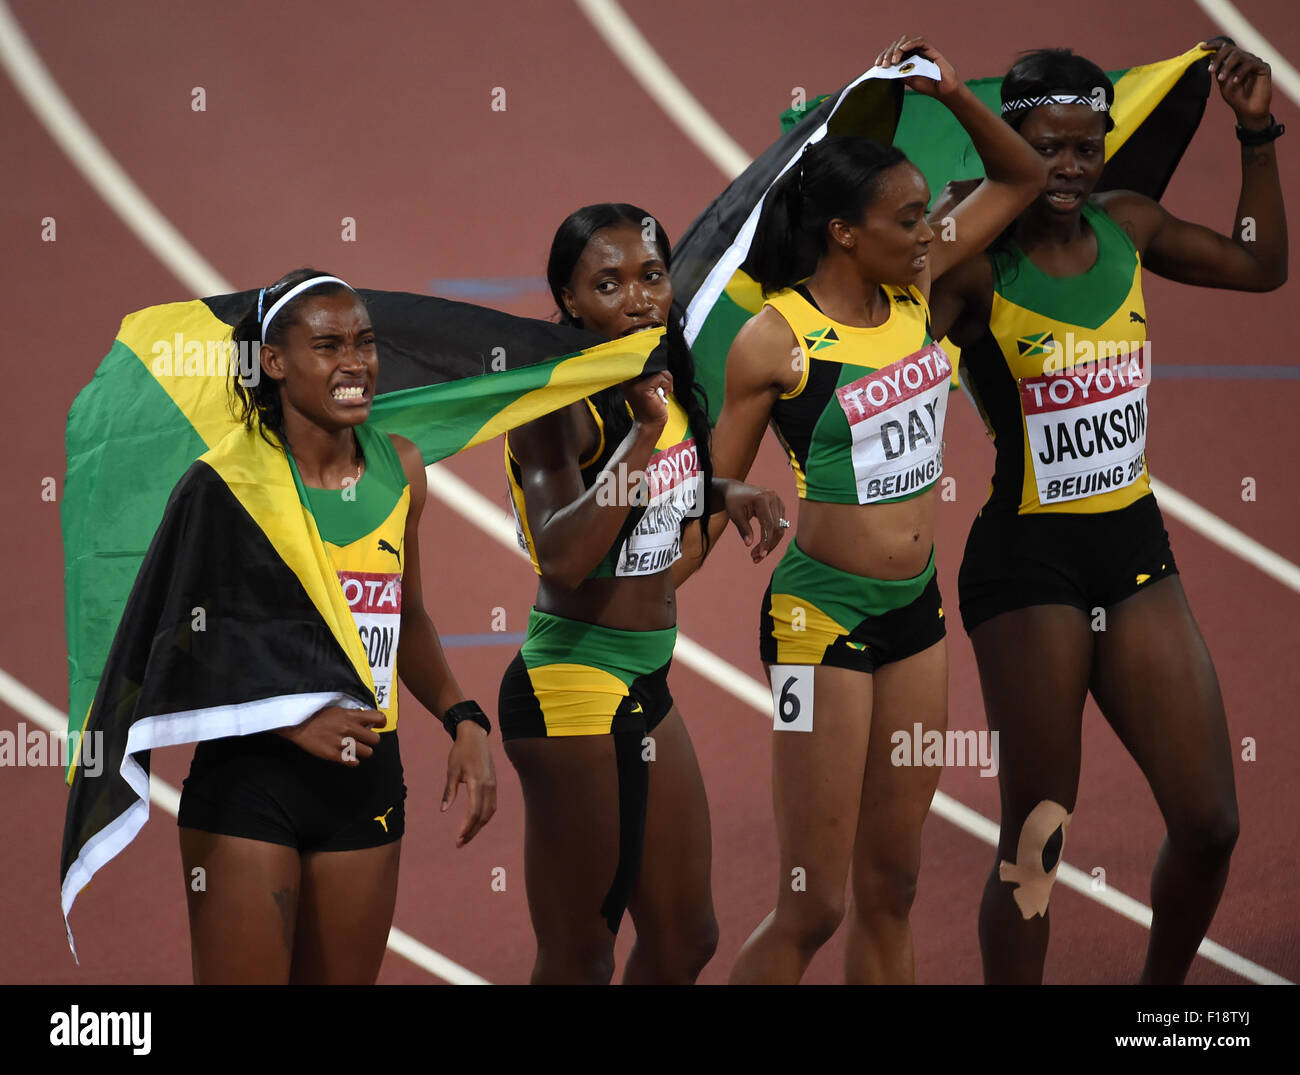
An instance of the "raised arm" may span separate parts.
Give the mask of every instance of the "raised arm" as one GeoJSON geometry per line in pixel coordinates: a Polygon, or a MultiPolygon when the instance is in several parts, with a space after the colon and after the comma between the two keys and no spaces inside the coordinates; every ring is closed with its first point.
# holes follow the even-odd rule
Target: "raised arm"
{"type": "Polygon", "coordinates": [[[877,58],[877,65],[895,65],[911,52],[935,62],[943,75],[939,82],[920,77],[904,79],[905,85],[920,93],[936,98],[946,105],[967,132],[985,167],[986,179],[952,211],[952,239],[932,244],[927,268],[928,276],[919,286],[929,300],[929,281],[936,280],[952,267],[987,247],[1044,188],[1047,176],[1046,164],[1018,133],[987,108],[957,76],[951,65],[922,36],[901,39],[877,58]]]}
{"type": "MultiPolygon", "coordinates": [[[[776,311],[766,307],[742,327],[732,344],[727,356],[724,404],[710,441],[714,473],[720,479],[744,480],[753,464],[772,410],[781,393],[793,389],[800,379],[802,355],[787,323],[776,311]]],[[[682,557],[672,568],[673,581],[679,587],[703,562],[699,531],[693,526],[684,533],[682,557]]],[[[708,521],[711,548],[721,536],[728,522],[728,514],[716,513],[708,521]]]]}
{"type": "Polygon", "coordinates": [[[606,554],[618,537],[632,504],[622,477],[645,470],[668,419],[667,407],[656,389],[672,392],[671,374],[662,371],[623,387],[633,411],[633,425],[593,486],[585,489],[578,462],[592,451],[585,421],[585,405],[581,403],[536,420],[508,433],[508,444],[519,466],[534,550],[543,577],[569,590],[576,589],[606,554]]]}
{"type": "MultiPolygon", "coordinates": [[[[1130,191],[1112,192],[1098,196],[1097,203],[1131,235],[1146,265],[1157,274],[1181,283],[1247,291],[1274,290],[1288,279],[1288,236],[1274,142],[1256,145],[1241,144],[1242,181],[1234,217],[1226,234],[1177,218],[1151,199],[1130,191]]],[[[1269,128],[1272,122],[1270,67],[1259,58],[1225,42],[1210,63],[1212,76],[1246,136],[1269,128]]]]}

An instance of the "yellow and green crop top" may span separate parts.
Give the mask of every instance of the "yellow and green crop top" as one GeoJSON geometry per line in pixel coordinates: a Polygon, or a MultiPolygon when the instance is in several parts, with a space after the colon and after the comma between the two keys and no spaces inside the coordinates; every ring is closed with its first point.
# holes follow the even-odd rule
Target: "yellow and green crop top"
{"type": "MultiPolygon", "coordinates": [[[[587,578],[633,577],[655,574],[666,570],[681,557],[681,536],[684,520],[699,516],[703,509],[702,476],[698,451],[685,411],[672,394],[667,396],[668,420],[642,476],[634,472],[610,473],[597,495],[598,502],[610,504],[630,503],[631,507],[618,539],[587,578]]],[[[527,514],[520,467],[506,440],[505,459],[519,546],[527,552],[536,572],[541,573],[527,514]]],[[[591,398],[585,401],[598,433],[597,445],[590,457],[579,462],[584,488],[591,489],[619,446],[606,436],[606,425],[591,398]]]]}
{"type": "Polygon", "coordinates": [[[780,396],[772,411],[772,425],[789,457],[800,498],[826,502],[872,504],[909,499],[930,489],[942,473],[943,432],[952,368],[948,355],[931,337],[928,306],[917,288],[882,287],[890,302],[890,316],[877,327],[848,326],[832,320],[822,313],[803,284],[771,296],[766,302],[786,320],[797,339],[801,378],[794,390],[780,396]]]}
{"type": "Polygon", "coordinates": [[[366,464],[360,481],[339,491],[305,487],[290,454],[290,463],[302,502],[312,515],[355,621],[372,674],[378,708],[387,719],[380,732],[395,729],[399,713],[396,674],[402,606],[402,580],[405,531],[411,492],[397,451],[389,436],[362,424],[354,430],[366,464]]]}
{"type": "Polygon", "coordinates": [[[1149,356],[1139,254],[1126,233],[1102,210],[1086,203],[1082,215],[1097,237],[1097,260],[1087,272],[1069,277],[1053,277],[1039,270],[1014,241],[1007,240],[991,253],[994,287],[988,330],[978,342],[962,351],[961,377],[996,444],[996,462],[987,509],[1018,513],[1099,513],[1123,508],[1151,492],[1145,457],[1149,356]]]}

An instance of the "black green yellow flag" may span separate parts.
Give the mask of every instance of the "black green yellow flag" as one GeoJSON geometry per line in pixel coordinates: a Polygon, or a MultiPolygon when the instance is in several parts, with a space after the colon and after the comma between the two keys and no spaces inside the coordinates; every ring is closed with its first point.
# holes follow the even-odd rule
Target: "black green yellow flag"
{"type": "Polygon", "coordinates": [[[309,511],[303,507],[287,455],[255,432],[236,425],[217,445],[191,464],[171,494],[130,592],[79,743],[93,735],[95,748],[78,752],[68,803],[61,863],[62,905],[66,919],[77,894],[100,868],[130,842],[148,817],[150,752],[153,748],[295,725],[329,704],[376,708],[372,674],[347,603],[309,511]]]}
{"type": "MultiPolygon", "coordinates": [[[[762,308],[760,289],[740,268],[747,255],[766,192],[808,145],[829,133],[854,135],[897,144],[924,173],[935,198],[949,180],[983,177],[982,165],[961,125],[938,100],[914,92],[903,93],[900,82],[862,76],[838,92],[814,101],[806,111],[785,113],[782,136],[746,169],[686,230],[673,254],[673,278],[676,295],[687,307],[686,331],[715,422],[723,400],[726,352],[742,324],[762,308]]],[[[1196,48],[1170,60],[1109,72],[1116,89],[1112,116],[1115,126],[1106,139],[1107,165],[1098,189],[1131,189],[1159,199],[1201,120],[1209,90],[1208,62],[1213,53],[1196,48]]],[[[966,83],[995,112],[999,111],[1001,78],[983,78],[966,83]]]]}
{"type": "MultiPolygon", "coordinates": [[[[309,514],[303,513],[284,454],[242,428],[232,411],[231,377],[250,372],[258,358],[230,347],[231,328],[256,299],[256,291],[152,307],[125,317],[113,347],[70,410],[66,437],[68,468],[62,509],[70,679],[70,736],[98,735],[92,775],[77,753],[67,773],[71,789],[63,853],[64,912],[93,873],[129,842],[147,817],[150,748],[292,724],[340,697],[373,706],[368,664],[309,514]],[[207,629],[194,631],[193,618],[201,608],[207,629]]],[[[408,437],[432,463],[614,384],[665,366],[662,330],[606,341],[580,330],[427,296],[362,290],[376,330],[380,374],[369,425],[408,437]]]]}

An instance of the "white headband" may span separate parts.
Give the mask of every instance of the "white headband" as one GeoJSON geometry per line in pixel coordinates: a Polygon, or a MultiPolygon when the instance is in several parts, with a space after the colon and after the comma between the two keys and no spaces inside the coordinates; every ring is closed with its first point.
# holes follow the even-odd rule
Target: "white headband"
{"type": "Polygon", "coordinates": [[[1109,106],[1103,97],[1099,100],[1088,96],[1072,94],[1058,94],[1024,98],[1006,102],[1001,105],[1001,114],[1005,115],[1010,112],[1052,104],[1079,104],[1088,105],[1096,111],[1109,112],[1109,106]]]}
{"type": "MultiPolygon", "coordinates": [[[[284,295],[274,303],[261,322],[261,342],[266,343],[268,330],[274,318],[285,305],[303,291],[313,287],[328,283],[337,283],[354,291],[345,281],[333,276],[320,276],[305,281],[292,288],[284,295]]],[[[265,288],[259,298],[259,309],[265,293],[265,288]]]]}

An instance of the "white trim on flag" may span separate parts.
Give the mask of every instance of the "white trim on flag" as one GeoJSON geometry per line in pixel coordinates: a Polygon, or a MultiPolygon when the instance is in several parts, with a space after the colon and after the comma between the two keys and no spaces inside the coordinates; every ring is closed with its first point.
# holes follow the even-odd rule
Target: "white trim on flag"
{"type": "Polygon", "coordinates": [[[734,275],[747,256],[767,194],[771,187],[799,158],[806,147],[820,141],[826,136],[830,121],[852,91],[867,80],[881,77],[877,68],[864,73],[843,89],[825,120],[792,154],[765,190],[731,244],[714,265],[687,307],[684,328],[687,343],[693,346],[705,321],[734,275]]]}
{"type": "Polygon", "coordinates": [[[155,715],[138,720],[129,728],[125,751],[120,768],[120,776],[137,795],[137,800],[84,844],[68,871],[61,887],[61,901],[70,949],[77,956],[68,917],[76,897],[97,871],[128,846],[147,821],[149,813],[149,775],[134,755],[144,750],[238,735],[245,735],[300,724],[325,707],[366,708],[362,703],[337,691],[271,697],[250,702],[155,715]]]}

